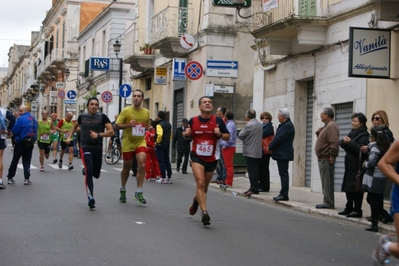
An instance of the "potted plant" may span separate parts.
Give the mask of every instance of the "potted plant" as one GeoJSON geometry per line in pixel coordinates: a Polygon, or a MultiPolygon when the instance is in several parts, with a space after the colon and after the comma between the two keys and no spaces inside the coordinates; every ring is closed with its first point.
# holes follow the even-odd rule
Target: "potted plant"
{"type": "Polygon", "coordinates": [[[152,48],[149,47],[151,46],[147,43],[144,44],[144,45],[139,48],[139,50],[144,52],[144,54],[148,55],[152,54],[152,48]]]}

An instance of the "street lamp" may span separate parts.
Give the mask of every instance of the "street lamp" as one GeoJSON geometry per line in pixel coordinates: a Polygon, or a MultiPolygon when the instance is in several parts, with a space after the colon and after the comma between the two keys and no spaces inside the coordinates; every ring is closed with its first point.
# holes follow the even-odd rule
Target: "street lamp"
{"type": "MultiPolygon", "coordinates": [[[[117,39],[113,45],[116,56],[119,60],[120,65],[119,68],[119,89],[122,85],[123,71],[123,59],[118,57],[118,55],[120,52],[121,48],[121,44],[118,39],[117,39]]],[[[119,100],[118,113],[120,114],[121,112],[122,98],[120,94],[119,96],[119,100]]],[[[118,91],[119,93],[119,90],[118,91]]]]}

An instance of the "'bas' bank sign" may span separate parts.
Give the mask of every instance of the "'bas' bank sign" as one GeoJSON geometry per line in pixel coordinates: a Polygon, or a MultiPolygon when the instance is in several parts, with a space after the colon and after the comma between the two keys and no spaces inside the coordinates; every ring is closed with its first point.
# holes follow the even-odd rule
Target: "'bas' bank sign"
{"type": "Polygon", "coordinates": [[[391,32],[388,30],[383,30],[364,28],[360,28],[350,27],[349,56],[349,77],[356,77],[379,78],[390,78],[390,63],[391,41],[391,32]]]}
{"type": "Polygon", "coordinates": [[[110,69],[110,58],[104,57],[90,57],[90,70],[95,71],[109,71],[110,69]]]}

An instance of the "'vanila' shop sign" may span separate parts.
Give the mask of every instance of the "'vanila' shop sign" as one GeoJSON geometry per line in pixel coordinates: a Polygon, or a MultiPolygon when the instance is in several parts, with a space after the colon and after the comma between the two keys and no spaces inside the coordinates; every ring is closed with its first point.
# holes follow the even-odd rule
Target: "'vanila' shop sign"
{"type": "Polygon", "coordinates": [[[349,54],[349,77],[385,78],[390,78],[390,64],[391,42],[391,32],[388,30],[384,30],[350,27],[349,54]]]}

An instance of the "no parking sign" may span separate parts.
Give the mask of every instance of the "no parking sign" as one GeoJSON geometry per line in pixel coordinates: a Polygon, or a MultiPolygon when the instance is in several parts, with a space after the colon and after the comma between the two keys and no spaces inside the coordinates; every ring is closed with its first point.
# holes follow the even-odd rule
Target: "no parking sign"
{"type": "Polygon", "coordinates": [[[186,76],[191,80],[196,80],[200,78],[203,74],[203,68],[201,64],[199,62],[195,61],[191,61],[186,64],[185,71],[186,76]]]}
{"type": "Polygon", "coordinates": [[[103,102],[108,103],[112,101],[113,97],[111,92],[109,91],[105,91],[101,94],[101,98],[103,102]]]}

